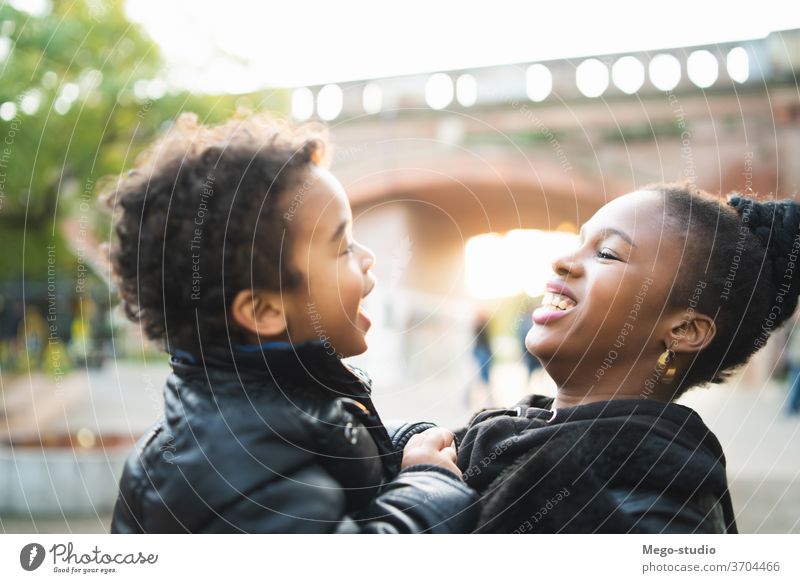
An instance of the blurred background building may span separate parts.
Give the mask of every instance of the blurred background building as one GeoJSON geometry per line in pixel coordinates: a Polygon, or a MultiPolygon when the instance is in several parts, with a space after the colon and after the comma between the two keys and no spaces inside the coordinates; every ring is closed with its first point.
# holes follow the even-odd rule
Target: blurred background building
{"type": "MultiPolygon", "coordinates": [[[[375,401],[385,418],[429,419],[454,428],[464,424],[479,406],[511,404],[527,392],[553,392],[551,380],[522,350],[522,340],[555,254],[575,243],[577,228],[608,200],[651,182],[689,179],[708,191],[797,197],[800,180],[800,85],[800,22],[758,8],[759,17],[712,22],[697,13],[689,24],[665,13],[659,30],[674,33],[661,39],[646,25],[619,35],[613,5],[598,7],[613,22],[598,32],[591,15],[572,15],[567,6],[539,18],[526,40],[519,32],[526,15],[500,8],[491,16],[463,11],[464,22],[487,23],[471,44],[450,45],[460,21],[436,13],[426,19],[407,7],[395,27],[382,18],[383,40],[372,29],[344,26],[348,16],[323,5],[301,17],[274,7],[251,10],[246,3],[176,3],[19,0],[0,4],[0,440],[0,531],[98,531],[106,529],[120,466],[132,442],[158,417],[166,362],[118,312],[100,246],[108,237],[110,224],[95,200],[105,178],[128,168],[139,151],[181,111],[195,111],[208,123],[223,119],[240,107],[329,124],[334,149],[332,168],[352,199],[355,237],[376,251],[378,284],[365,305],[374,319],[368,354],[353,359],[375,378],[375,401]],[[479,336],[489,345],[488,382],[482,381],[474,344],[479,336]],[[439,23],[439,44],[404,27],[439,23]],[[350,52],[336,47],[348,33],[364,35],[350,52]],[[337,70],[327,50],[346,64],[363,66],[337,70]],[[492,51],[506,40],[511,49],[502,55],[492,51]],[[291,55],[315,55],[292,66],[291,55]],[[461,51],[463,63],[441,59],[461,51]],[[267,44],[273,34],[283,45],[267,44]]],[[[743,532],[800,532],[800,422],[784,415],[787,329],[778,333],[731,386],[691,392],[682,400],[697,409],[723,442],[743,532]]]]}

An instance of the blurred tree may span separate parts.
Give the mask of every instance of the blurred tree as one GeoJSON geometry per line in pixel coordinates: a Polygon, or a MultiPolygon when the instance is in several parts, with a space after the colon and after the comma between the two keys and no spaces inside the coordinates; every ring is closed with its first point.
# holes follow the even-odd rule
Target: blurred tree
{"type": "Polygon", "coordinates": [[[118,171],[122,159],[118,154],[119,142],[131,142],[136,124],[129,124],[137,106],[131,98],[126,107],[119,103],[134,80],[154,78],[160,65],[157,49],[138,28],[127,23],[120,2],[104,3],[76,1],[55,3],[49,13],[37,17],[17,10],[7,2],[0,7],[0,46],[8,47],[0,75],[0,124],[6,161],[2,219],[33,228],[55,223],[60,195],[70,196],[77,189],[76,184],[99,173],[118,171]]]}
{"type": "Polygon", "coordinates": [[[46,13],[36,16],[16,9],[8,1],[0,5],[0,179],[0,224],[25,229],[48,227],[52,234],[62,213],[79,207],[82,195],[92,194],[99,177],[121,172],[160,128],[182,111],[195,111],[204,119],[215,122],[229,115],[243,102],[253,108],[284,109],[286,99],[280,94],[240,96],[231,95],[215,96],[192,95],[179,91],[167,92],[167,85],[161,77],[163,64],[157,47],[139,27],[126,20],[122,1],[75,0],[54,2],[46,13]]]}
{"type": "MultiPolygon", "coordinates": [[[[280,92],[239,96],[192,95],[182,91],[169,91],[163,76],[163,64],[157,47],[139,26],[127,21],[123,1],[74,0],[53,2],[45,14],[33,15],[14,8],[14,3],[3,2],[0,6],[0,227],[6,230],[5,242],[22,239],[22,233],[42,229],[51,238],[58,238],[57,227],[61,218],[78,214],[85,220],[88,198],[92,196],[91,223],[105,225],[104,219],[95,212],[93,199],[98,179],[121,172],[154,135],[182,111],[193,111],[211,123],[229,116],[241,103],[255,109],[285,110],[286,96],[280,92]]],[[[0,277],[22,275],[21,246],[20,254],[0,253],[0,277]]],[[[41,266],[43,249],[32,249],[31,265],[41,266]]]]}
{"type": "MultiPolygon", "coordinates": [[[[244,95],[195,95],[167,86],[163,61],[155,44],[139,26],[127,21],[122,0],[41,0],[42,9],[35,14],[21,9],[31,2],[0,0],[0,321],[7,319],[3,312],[20,302],[46,312],[54,312],[58,337],[68,338],[77,300],[106,295],[90,289],[101,284],[101,278],[92,274],[97,242],[108,238],[108,218],[95,204],[99,179],[122,172],[150,140],[182,111],[193,111],[208,122],[220,121],[242,106],[255,110],[287,110],[286,92],[274,91],[244,95]]],[[[10,336],[15,320],[9,319],[8,332],[0,336],[10,336]]]]}

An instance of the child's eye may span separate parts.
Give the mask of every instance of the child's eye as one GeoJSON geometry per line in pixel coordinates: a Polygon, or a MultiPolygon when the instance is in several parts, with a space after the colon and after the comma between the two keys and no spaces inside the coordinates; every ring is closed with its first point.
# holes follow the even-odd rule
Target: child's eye
{"type": "Polygon", "coordinates": [[[354,243],[350,242],[345,248],[342,254],[343,255],[349,254],[352,253],[354,247],[354,243]]]}
{"type": "Polygon", "coordinates": [[[616,260],[620,260],[607,248],[603,248],[598,251],[597,256],[605,259],[616,260]]]}

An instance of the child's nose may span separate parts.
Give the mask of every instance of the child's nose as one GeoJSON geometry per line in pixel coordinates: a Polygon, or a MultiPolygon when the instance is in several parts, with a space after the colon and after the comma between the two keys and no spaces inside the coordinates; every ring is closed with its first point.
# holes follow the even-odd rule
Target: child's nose
{"type": "Polygon", "coordinates": [[[376,258],[373,252],[367,247],[363,247],[364,252],[362,259],[362,268],[365,272],[369,270],[374,266],[376,262],[376,258]]]}

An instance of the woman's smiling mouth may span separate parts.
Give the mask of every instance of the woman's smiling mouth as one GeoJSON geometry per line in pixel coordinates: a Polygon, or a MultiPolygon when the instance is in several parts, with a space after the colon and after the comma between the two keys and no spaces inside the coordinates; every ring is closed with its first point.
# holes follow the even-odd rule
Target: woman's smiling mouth
{"type": "Polygon", "coordinates": [[[558,293],[548,292],[544,294],[541,307],[534,311],[532,315],[532,321],[536,324],[545,324],[551,321],[562,317],[572,311],[577,304],[572,298],[558,293]]]}

